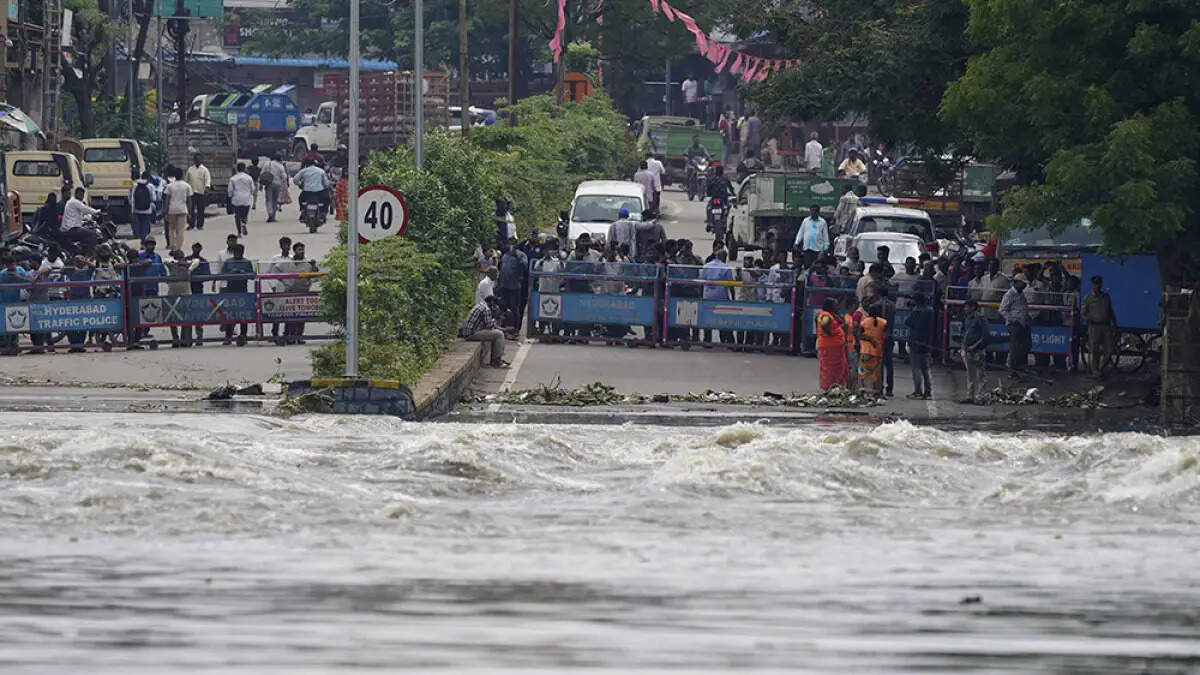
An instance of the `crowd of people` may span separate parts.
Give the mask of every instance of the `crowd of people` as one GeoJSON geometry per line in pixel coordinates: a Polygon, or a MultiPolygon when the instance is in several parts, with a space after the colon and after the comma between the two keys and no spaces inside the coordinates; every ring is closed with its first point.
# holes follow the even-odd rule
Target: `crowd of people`
{"type": "MultiPolygon", "coordinates": [[[[172,247],[164,257],[159,251],[155,237],[145,237],[138,248],[101,243],[92,256],[79,255],[69,256],[54,245],[44,254],[33,250],[20,260],[8,251],[0,256],[0,304],[39,303],[96,298],[122,298],[121,283],[127,283],[125,316],[136,317],[139,299],[147,297],[249,292],[256,275],[292,274],[318,271],[315,261],[307,258],[305,245],[286,236],[279,239],[280,254],[257,263],[247,258],[238,234],[230,234],[215,261],[206,258],[201,242],[193,243],[188,252],[172,247]],[[96,284],[62,285],[66,282],[87,282],[112,281],[114,285],[96,284]]],[[[65,339],[68,353],[83,352],[90,345],[110,352],[117,345],[131,350],[159,347],[149,328],[133,327],[133,321],[119,330],[50,332],[31,332],[27,336],[31,344],[28,353],[52,352],[65,339]]],[[[295,293],[311,291],[313,276],[271,277],[261,281],[263,293],[295,293]]],[[[204,344],[204,325],[170,326],[171,347],[184,348],[204,344]]],[[[291,321],[272,324],[272,338],[278,345],[303,343],[304,321],[291,321]]],[[[222,325],[223,344],[244,346],[248,340],[248,323],[222,325]]],[[[22,352],[21,334],[0,335],[0,349],[11,356],[22,352]]]]}

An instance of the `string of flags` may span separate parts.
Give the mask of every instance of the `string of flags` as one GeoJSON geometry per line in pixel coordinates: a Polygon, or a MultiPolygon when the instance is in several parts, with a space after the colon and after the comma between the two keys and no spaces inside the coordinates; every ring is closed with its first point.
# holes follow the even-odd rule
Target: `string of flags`
{"type": "MultiPolygon", "coordinates": [[[[714,64],[716,73],[724,72],[727,68],[730,75],[738,75],[745,82],[756,82],[764,80],[773,73],[800,65],[800,61],[793,59],[772,59],[757,57],[734,50],[707,38],[707,34],[690,15],[672,7],[667,0],[649,0],[652,10],[656,13],[660,13],[672,23],[677,21],[693,35],[699,52],[714,64]]],[[[556,31],[549,43],[555,63],[559,62],[564,49],[563,38],[566,23],[565,10],[566,0],[557,0],[558,16],[556,31]]],[[[602,24],[602,17],[598,17],[597,21],[602,24]]]]}

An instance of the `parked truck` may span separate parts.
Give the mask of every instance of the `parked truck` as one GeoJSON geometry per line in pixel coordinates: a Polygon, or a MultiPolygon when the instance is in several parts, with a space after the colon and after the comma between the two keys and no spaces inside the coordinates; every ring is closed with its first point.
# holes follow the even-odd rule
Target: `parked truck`
{"type": "MultiPolygon", "coordinates": [[[[412,140],[415,117],[415,92],[413,86],[413,73],[408,71],[360,73],[359,101],[359,146],[364,155],[369,151],[384,150],[406,145],[412,140]]],[[[299,162],[313,147],[324,154],[349,143],[349,81],[346,73],[331,73],[324,76],[325,90],[331,100],[321,103],[317,111],[315,124],[300,127],[291,139],[291,158],[299,162]]],[[[426,72],[424,78],[424,105],[426,129],[449,128],[449,78],[446,73],[426,72]]]]}
{"type": "Polygon", "coordinates": [[[251,90],[197,95],[193,100],[187,115],[187,124],[204,121],[235,126],[242,158],[265,156],[275,156],[278,152],[287,150],[299,125],[300,114],[299,109],[289,96],[279,90],[269,91],[270,85],[260,85],[251,90]]]}
{"type": "Polygon", "coordinates": [[[818,205],[827,220],[831,221],[845,186],[855,187],[859,181],[852,179],[837,179],[792,172],[766,171],[747,177],[738,187],[738,193],[731,215],[734,238],[739,248],[760,248],[766,246],[766,233],[772,230],[785,250],[789,250],[801,222],[809,215],[811,206],[818,205]]]}
{"type": "Polygon", "coordinates": [[[198,154],[202,156],[204,165],[209,169],[212,182],[208,203],[222,205],[226,204],[228,183],[234,172],[239,155],[238,134],[236,126],[201,120],[195,120],[169,129],[167,144],[167,162],[185,171],[188,166],[192,165],[194,156],[198,154]]]}

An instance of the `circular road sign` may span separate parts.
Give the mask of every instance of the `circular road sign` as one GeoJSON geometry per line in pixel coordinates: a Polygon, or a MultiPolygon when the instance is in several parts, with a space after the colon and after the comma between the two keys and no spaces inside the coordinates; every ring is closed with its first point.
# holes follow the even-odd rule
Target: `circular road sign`
{"type": "Polygon", "coordinates": [[[406,202],[398,191],[383,185],[373,185],[360,188],[357,202],[359,223],[358,228],[359,239],[363,242],[375,241],[389,237],[403,235],[408,224],[409,214],[406,202]]]}

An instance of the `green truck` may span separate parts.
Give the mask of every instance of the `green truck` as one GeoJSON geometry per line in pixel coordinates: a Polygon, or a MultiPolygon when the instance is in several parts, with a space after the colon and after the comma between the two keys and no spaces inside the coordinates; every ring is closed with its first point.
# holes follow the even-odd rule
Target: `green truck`
{"type": "Polygon", "coordinates": [[[801,223],[808,215],[812,205],[820,206],[824,217],[830,221],[846,186],[855,187],[859,182],[854,179],[838,179],[793,172],[767,171],[747,177],[738,187],[737,198],[731,213],[733,234],[739,248],[765,248],[767,231],[774,230],[778,241],[788,242],[785,248],[789,248],[801,223]]]}
{"type": "Polygon", "coordinates": [[[646,116],[637,122],[637,141],[639,150],[644,153],[651,152],[664,164],[666,171],[663,177],[663,183],[682,182],[686,173],[686,151],[692,145],[693,136],[699,136],[701,143],[713,159],[719,161],[722,155],[723,145],[723,137],[720,132],[705,130],[701,122],[694,118],[671,116],[646,116]]]}

